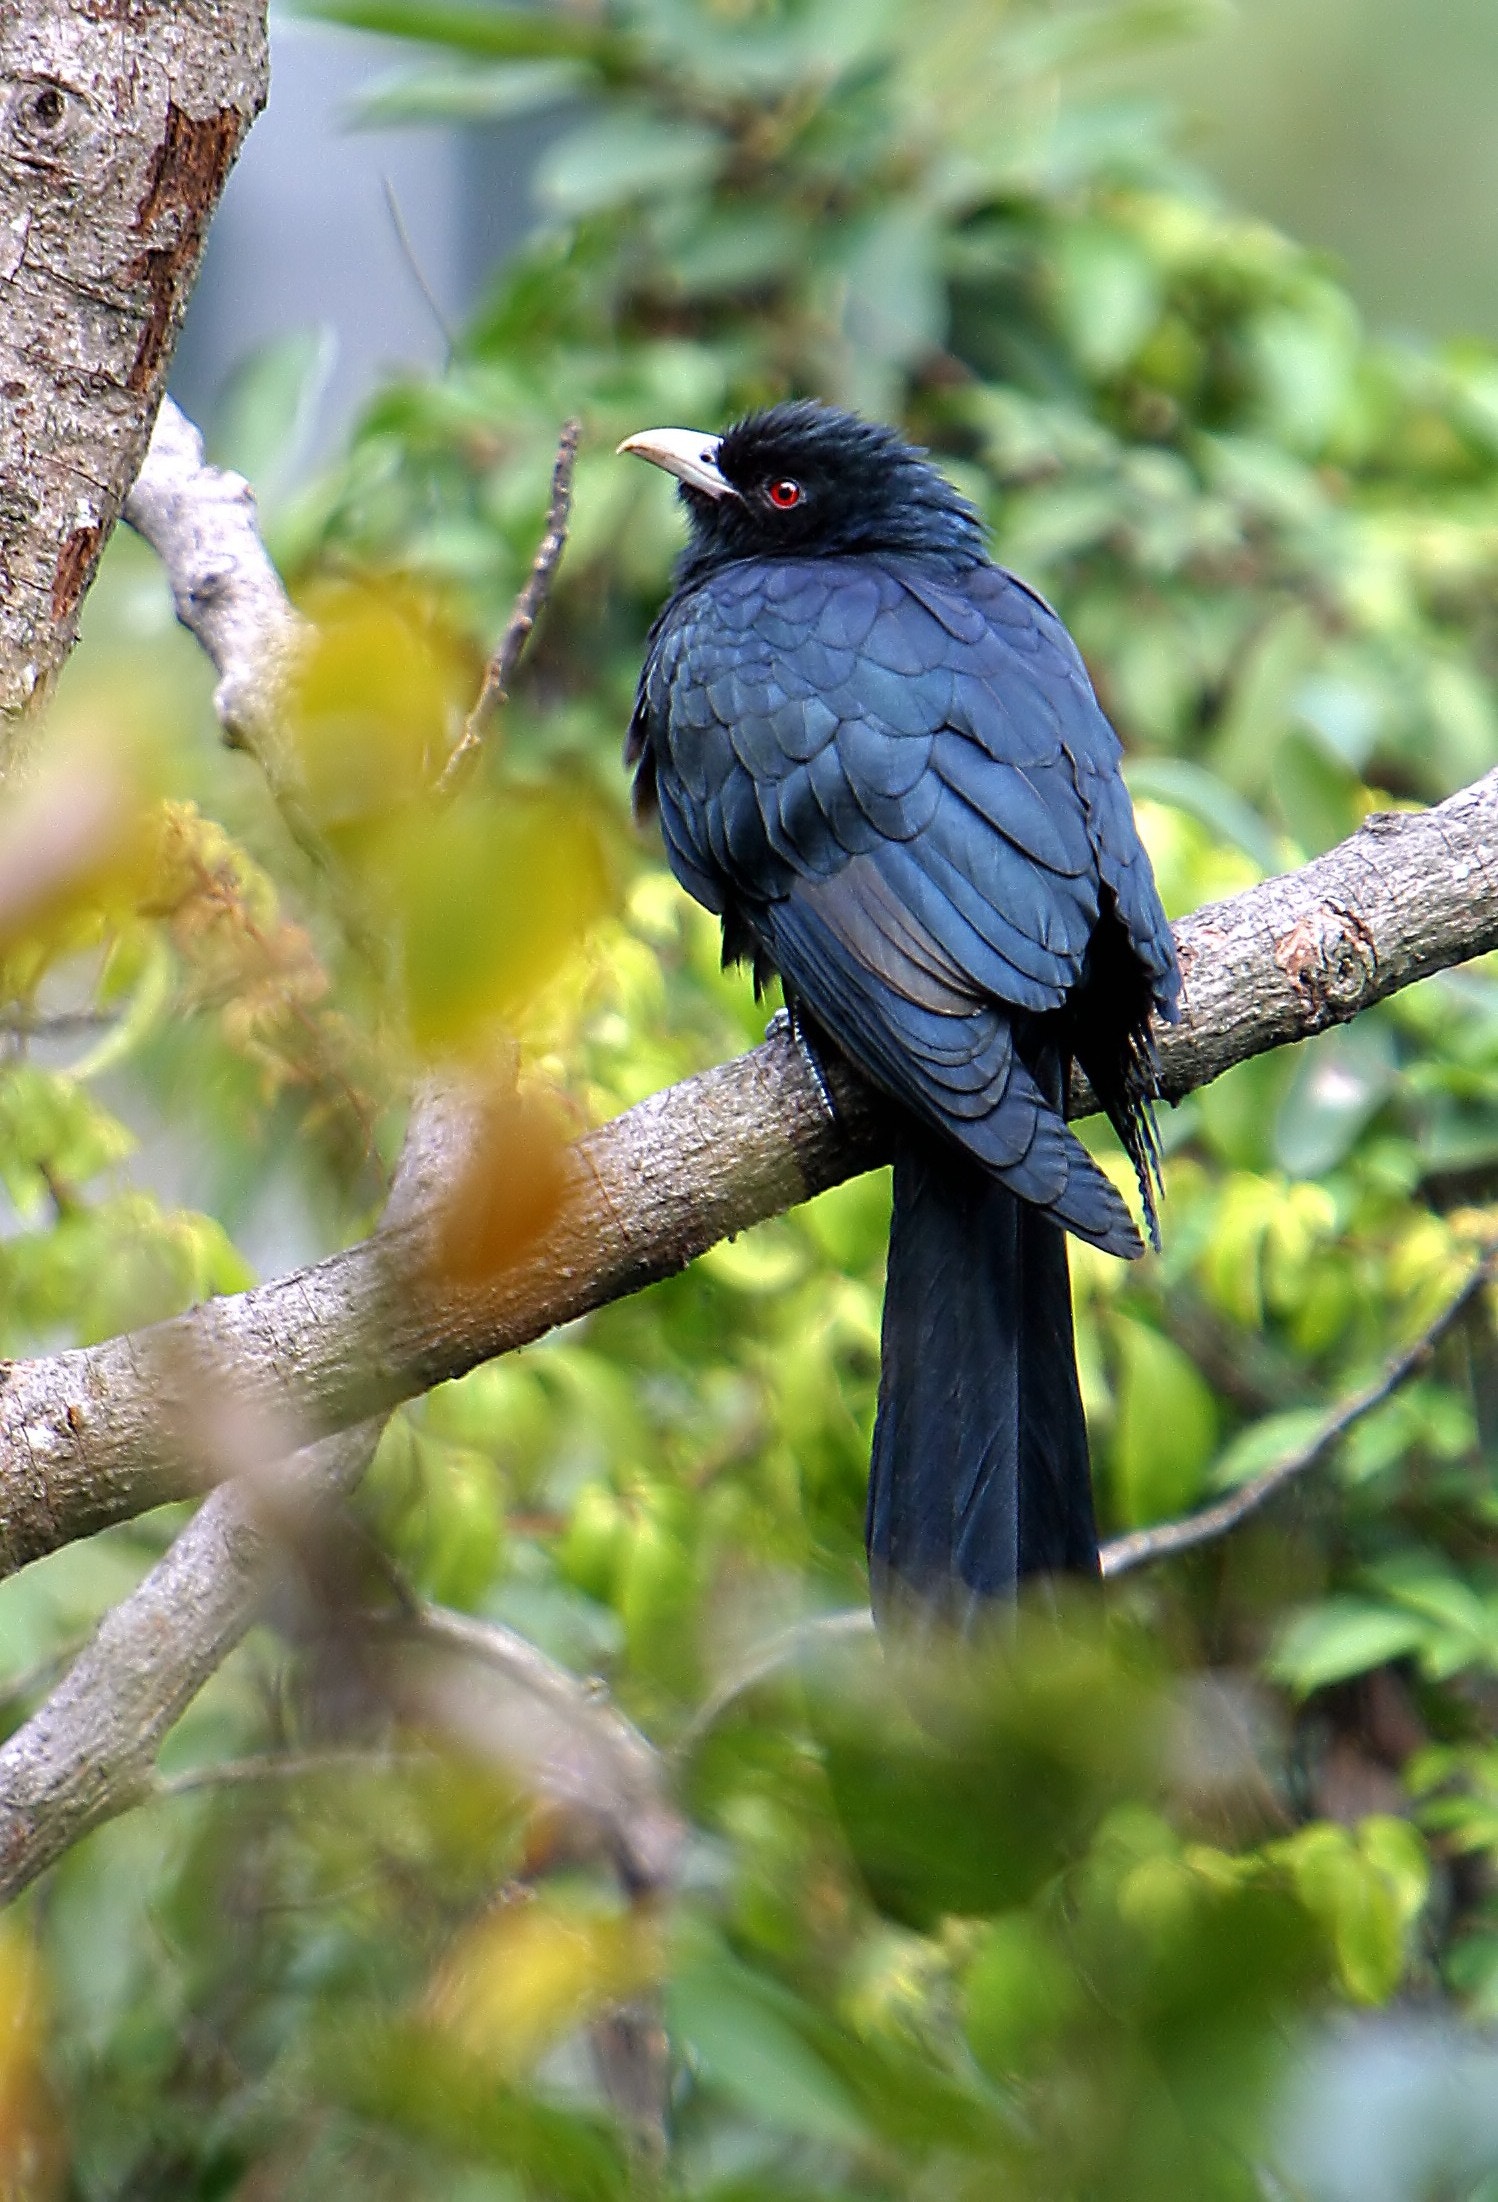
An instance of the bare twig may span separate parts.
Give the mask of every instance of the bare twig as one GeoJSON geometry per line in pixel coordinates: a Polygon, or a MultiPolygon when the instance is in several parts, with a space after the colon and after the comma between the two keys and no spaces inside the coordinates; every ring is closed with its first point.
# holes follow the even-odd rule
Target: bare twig
{"type": "Polygon", "coordinates": [[[1184,1517],[1151,1525],[1112,1540],[1101,1551],[1103,1575],[1110,1579],[1157,1560],[1188,1550],[1226,1534],[1314,1465],[1361,1420],[1384,1403],[1427,1364],[1440,1343],[1476,1297],[1498,1276],[1498,1248],[1493,1248],[1478,1261],[1459,1289],[1411,1344],[1391,1359],[1372,1381],[1331,1408],[1302,1445],[1208,1507],[1184,1517]]]}
{"type": "Polygon", "coordinates": [[[456,352],[455,337],[423,268],[407,226],[392,179],[388,175],[382,176],[382,188],[388,214],[403,259],[443,341],[446,365],[450,365],[456,352]]]}
{"type": "Polygon", "coordinates": [[[778,1673],[834,1643],[868,1637],[875,1630],[872,1614],[866,1607],[812,1617],[790,1624],[751,1649],[741,1663],[722,1679],[699,1708],[679,1740],[676,1755],[687,1759],[728,1710],[746,1695],[778,1673]]]}
{"type": "Polygon", "coordinates": [[[452,795],[473,767],[493,714],[503,707],[525,646],[546,602],[565,546],[570,510],[573,472],[582,423],[572,418],[563,426],[553,471],[546,526],[530,570],[499,643],[488,664],[477,701],[469,715],[460,738],[444,764],[435,786],[440,796],[452,795]]]}
{"type": "Polygon", "coordinates": [[[213,702],[228,746],[242,750],[257,762],[290,839],[322,881],[346,936],[369,968],[382,969],[386,953],[307,807],[303,774],[287,732],[287,700],[311,630],[292,605],[259,533],[253,490],[242,476],[206,463],[201,435],[169,396],[162,403],[146,455],[124,507],[123,518],[156,551],[171,583],[177,618],[198,640],[219,676],[213,702]]]}
{"type": "MultiPolygon", "coordinates": [[[[1164,1522],[1110,1540],[1099,1553],[1103,1576],[1108,1580],[1225,1535],[1287,1485],[1317,1465],[1352,1428],[1418,1374],[1478,1295],[1498,1279],[1497,1245],[1481,1256],[1461,1285],[1410,1345],[1387,1363],[1374,1380],[1330,1409],[1303,1445],[1213,1505],[1181,1519],[1164,1522]]],[[[873,1616],[864,1608],[811,1617],[787,1627],[759,1644],[721,1681],[697,1711],[677,1746],[679,1756],[688,1757],[731,1708],[759,1685],[835,1643],[872,1635],[873,1616]]]]}

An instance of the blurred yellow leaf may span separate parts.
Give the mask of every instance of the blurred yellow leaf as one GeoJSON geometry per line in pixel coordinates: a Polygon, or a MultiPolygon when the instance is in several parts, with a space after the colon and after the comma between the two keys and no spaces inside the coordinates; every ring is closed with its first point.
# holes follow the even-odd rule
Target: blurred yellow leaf
{"type": "Polygon", "coordinates": [[[416,807],[392,822],[369,852],[371,871],[400,938],[408,1014],[414,1044],[428,1054],[460,1052],[483,1041],[497,1023],[512,1024],[558,972],[590,926],[610,908],[611,886],[601,832],[591,815],[554,795],[507,791],[502,794],[470,793],[457,805],[416,807]]]}
{"type": "Polygon", "coordinates": [[[152,857],[148,783],[125,753],[106,752],[101,741],[76,738],[56,746],[38,776],[0,805],[0,955],[6,959],[8,983],[19,992],[30,989],[55,957],[97,940],[110,922],[125,915],[145,888],[152,857]]]}
{"type": "Polygon", "coordinates": [[[45,2073],[45,2007],[34,1948],[21,1929],[8,1925],[0,1933],[0,2193],[39,2202],[61,2191],[64,2173],[64,2138],[45,2073]]]}
{"type": "Polygon", "coordinates": [[[568,1186],[567,1134],[557,1109],[535,1095],[512,1090],[490,1090],[479,1102],[464,1163],[452,1184],[444,1190],[437,1219],[436,1264],[442,1276],[461,1284],[477,1283],[521,1259],[558,1214],[568,1186]]]}
{"type": "Polygon", "coordinates": [[[663,1960],[658,1923],[639,1913],[586,1908],[549,1896],[513,1898],[467,1931],[454,1946],[430,1986],[425,2004],[430,2018],[469,2055],[508,2074],[523,2072],[566,2034],[661,1979],[663,1960]]]}
{"type": "Polygon", "coordinates": [[[437,620],[430,605],[396,579],[322,579],[303,595],[301,607],[311,623],[311,636],[295,667],[287,718],[287,731],[306,808],[323,832],[338,840],[422,797],[461,724],[462,714],[476,689],[477,670],[437,620]]]}

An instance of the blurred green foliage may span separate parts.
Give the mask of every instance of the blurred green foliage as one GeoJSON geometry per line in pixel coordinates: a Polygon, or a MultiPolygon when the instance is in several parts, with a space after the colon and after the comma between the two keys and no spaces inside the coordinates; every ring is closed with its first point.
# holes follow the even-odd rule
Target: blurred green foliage
{"type": "MultiPolygon", "coordinates": [[[[1038,7],[958,0],[638,0],[543,10],[473,0],[325,0],[320,13],[422,42],[372,114],[473,119],[555,108],[536,241],[497,280],[441,378],[390,385],[336,467],[309,483],[280,463],[316,353],[299,339],[239,378],[216,449],[258,479],[269,540],[320,633],[289,729],[307,832],[290,838],[255,767],[217,746],[200,668],[139,545],[111,549],[26,829],[41,885],[1,930],[2,1345],[9,1354],[129,1326],[359,1233],[377,1212],[411,1078],[435,1056],[496,1069],[495,1182],[465,1188],[474,1260],[502,1261],[544,1207],[558,1138],[758,1039],[766,1013],[627,818],[618,751],[644,637],[681,536],[667,483],[610,455],[624,434],[811,389],[906,422],[985,511],[998,552],[1059,603],[1118,725],[1164,893],[1176,913],[1325,849],[1370,810],[1436,799],[1494,762],[1498,579],[1498,358],[1380,346],[1317,259],[1213,199],[1115,72],[1184,16],[1155,0],[1038,7]],[[572,542],[543,630],[474,784],[445,812],[424,801],[535,549],[560,420],[584,420],[572,542]],[[83,760],[109,755],[116,790],[85,850],[63,833],[83,760]]],[[[356,1507],[361,1534],[417,1593],[510,1625],[611,1692],[663,1750],[690,1825],[680,1890],[656,1905],[538,1830],[514,1784],[459,1757],[391,1758],[412,1724],[304,1594],[214,1680],[170,1743],[171,1777],[264,1752],[343,1753],[298,1779],[184,1787],[95,1836],[64,1862],[0,1943],[0,2153],[68,2196],[840,2197],[985,2196],[1104,2202],[1340,2193],[1281,2153],[1278,2090],[1323,2013],[1412,1995],[1453,2012],[1498,2013],[1494,1340],[1486,1301],[1291,1494],[1230,1539],[892,1680],[866,1641],[797,1625],[865,1599],[860,1542],[888,1202],[878,1177],[847,1184],[539,1346],[442,1388],[392,1423],[356,1507]],[[614,2115],[585,2043],[621,2000],[665,2012],[672,2060],[664,2162],[614,2115]]],[[[1243,1066],[1169,1116],[1165,1255],[1132,1269],[1074,1250],[1079,1349],[1107,1529],[1184,1512],[1282,1458],[1442,1310],[1498,1227],[1498,972],[1471,966],[1300,1049],[1243,1066]]],[[[160,1550],[173,1516],[54,1557],[0,1595],[0,1655],[16,1720],[90,1621],[160,1550]]],[[[1379,2106],[1354,2090],[1337,2113],[1361,2133],[1379,2106]]],[[[1402,2198],[1437,2192],[1417,2151],[1402,2198]]]]}

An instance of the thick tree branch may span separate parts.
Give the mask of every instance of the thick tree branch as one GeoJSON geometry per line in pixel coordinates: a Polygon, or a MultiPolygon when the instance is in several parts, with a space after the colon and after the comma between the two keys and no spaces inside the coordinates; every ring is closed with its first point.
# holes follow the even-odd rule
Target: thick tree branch
{"type": "MultiPolygon", "coordinates": [[[[381,1417],[307,1448],[268,1473],[285,1422],[241,1414],[209,1378],[194,1438],[221,1472],[236,1467],[135,1592],[107,1615],[45,1704],[0,1749],[0,1903],[16,1895],[91,1828],[164,1791],[153,1767],[166,1733],[253,1623],[282,1579],[299,1526],[360,1479],[378,1440],[381,1417]]],[[[383,1624],[404,1646],[442,1655],[406,1707],[527,1778],[561,1815],[571,1841],[600,1846],[631,1891],[647,1900],[671,1878],[681,1827],[664,1797],[662,1766],[643,1738],[600,1697],[512,1632],[425,1606],[383,1624]],[[503,1686],[476,1690],[454,1681],[463,1668],[485,1667],[503,1686]]],[[[229,741],[256,754],[294,831],[296,780],[281,752],[280,723],[284,687],[304,631],[259,538],[248,484],[205,464],[198,432],[167,399],[125,515],[163,558],[181,621],[197,636],[220,676],[215,702],[229,741]]],[[[473,1110],[461,1091],[433,1084],[419,1095],[384,1223],[397,1232],[429,1215],[460,1159],[473,1110]]],[[[573,436],[560,451],[551,526],[501,655],[512,670],[560,552],[573,436]]],[[[245,1780],[284,1768],[271,1761],[236,1771],[245,1780]]],[[[340,1618],[355,1629],[377,1625],[351,1613],[340,1618]]]]}
{"type": "MultiPolygon", "coordinates": [[[[878,1105],[845,1068],[833,1066],[836,1119],[795,1039],[777,1029],[752,1053],[655,1096],[576,1143],[561,1212],[521,1259],[477,1284],[443,1270],[441,1203],[322,1263],[122,1339],[13,1365],[0,1392],[0,1567],[14,1568],[62,1543],[197,1488],[204,1456],[203,1415],[228,1409],[266,1419],[305,1443],[353,1424],[680,1268],[709,1246],[881,1160],[878,1105]]],[[[1422,977],[1498,946],[1498,773],[1427,812],[1377,818],[1312,865],[1200,911],[1176,928],[1187,980],[1181,1025],[1161,1036],[1164,1090],[1177,1097],[1250,1056],[1327,1027],[1422,977]]]]}
{"type": "MultiPolygon", "coordinates": [[[[11,1899],[92,1828],[162,1792],[153,1767],[164,1738],[198,1691],[260,1616],[330,1504],[360,1481],[379,1439],[377,1417],[276,1464],[273,1453],[234,1464],[242,1471],[221,1483],[135,1591],[108,1614],[41,1708],[0,1747],[0,1904],[11,1899]]],[[[652,1892],[670,1878],[679,1846],[680,1824],[665,1800],[663,1766],[642,1736],[598,1695],[505,1628],[424,1606],[375,1619],[354,1611],[336,1615],[339,1625],[439,1656],[437,1666],[404,1692],[407,1710],[523,1777],[564,1816],[570,1831],[601,1847],[632,1891],[652,1892]],[[482,1667],[501,1679],[501,1690],[461,1687],[462,1668],[482,1667]]],[[[386,1214],[393,1227],[429,1206],[445,1176],[454,1121],[452,1096],[433,1089],[419,1096],[386,1214]]],[[[238,1421],[203,1428],[222,1456],[273,1436],[271,1427],[238,1421]]]]}
{"type": "Polygon", "coordinates": [[[0,12],[0,775],[20,751],[22,722],[47,693],[75,637],[78,610],[141,459],[215,205],[242,138],[266,96],[265,0],[134,0],[129,8],[79,0],[20,7],[12,0],[0,12]]]}

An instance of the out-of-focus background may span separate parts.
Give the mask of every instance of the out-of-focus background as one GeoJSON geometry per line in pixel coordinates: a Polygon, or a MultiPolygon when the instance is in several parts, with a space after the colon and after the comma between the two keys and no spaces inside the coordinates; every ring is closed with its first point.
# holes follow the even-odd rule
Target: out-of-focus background
{"type": "MultiPolygon", "coordinates": [[[[1494,2202],[1498,2194],[1498,1356],[1486,1267],[1498,1245],[1498,967],[1446,972],[1302,1046],[1243,1065],[1165,1115],[1164,1252],[1131,1266],[1073,1251],[1076,1328],[1102,1532],[1112,1539],[1193,1514],[1271,1467],[1287,1484],[1231,1536],[1029,1611],[965,1657],[884,1667],[869,1635],[862,1527],[889,1211],[881,1172],[835,1188],[650,1288],[402,1408],[338,1519],[283,1537],[274,1610],[190,1707],[141,1806],[83,1841],[0,1927],[0,2187],[54,2199],[547,2202],[1494,2202]],[[587,1722],[541,1744],[513,1659],[455,1654],[509,1628],[635,1724],[684,1841],[654,1882],[578,1773],[587,1722]],[[536,1755],[567,1793],[537,1811],[536,1755]]],[[[438,1241],[461,1283],[524,1260],[562,1197],[569,1136],[757,1042],[769,1012],[631,818],[620,748],[647,633],[683,538],[670,482],[614,454],[628,432],[813,392],[903,423],[974,500],[999,555],[1060,607],[1119,732],[1141,828],[1173,916],[1316,857],[1377,812],[1438,802],[1498,762],[1498,28],[1475,0],[1279,0],[1230,12],[1168,0],[314,0],[276,24],[273,101],[232,181],[175,376],[214,453],[254,483],[266,541],[312,627],[269,776],[219,737],[208,672],[145,545],[111,543],[20,827],[44,890],[0,942],[0,1355],[119,1333],[360,1238],[379,1217],[415,1081],[434,1069],[480,1083],[487,1133],[438,1241]],[[570,541],[543,620],[473,775],[450,804],[432,791],[541,536],[559,429],[581,421],[570,541]]],[[[184,1520],[176,1507],[82,1543],[0,1585],[0,1705],[18,1722],[184,1520]]],[[[204,1481],[244,1457],[202,1386],[204,1481]]],[[[1082,1132],[1130,1194],[1126,1161],[1092,1124],[1082,1132]]]]}
{"type": "MultiPolygon", "coordinates": [[[[1170,53],[1133,72],[1139,93],[1177,106],[1182,148],[1238,202],[1333,256],[1370,319],[1391,333],[1498,337],[1498,139],[1491,100],[1498,75],[1498,13],[1484,0],[1315,0],[1224,0],[1170,53]]],[[[399,66],[399,45],[272,11],[273,95],[229,184],[173,375],[173,388],[190,414],[210,415],[235,367],[272,338],[310,331],[326,340],[326,368],[307,427],[309,449],[328,450],[385,370],[438,365],[444,349],[443,321],[461,322],[488,277],[534,224],[534,163],[558,124],[529,118],[381,129],[379,91],[399,66]]]]}

